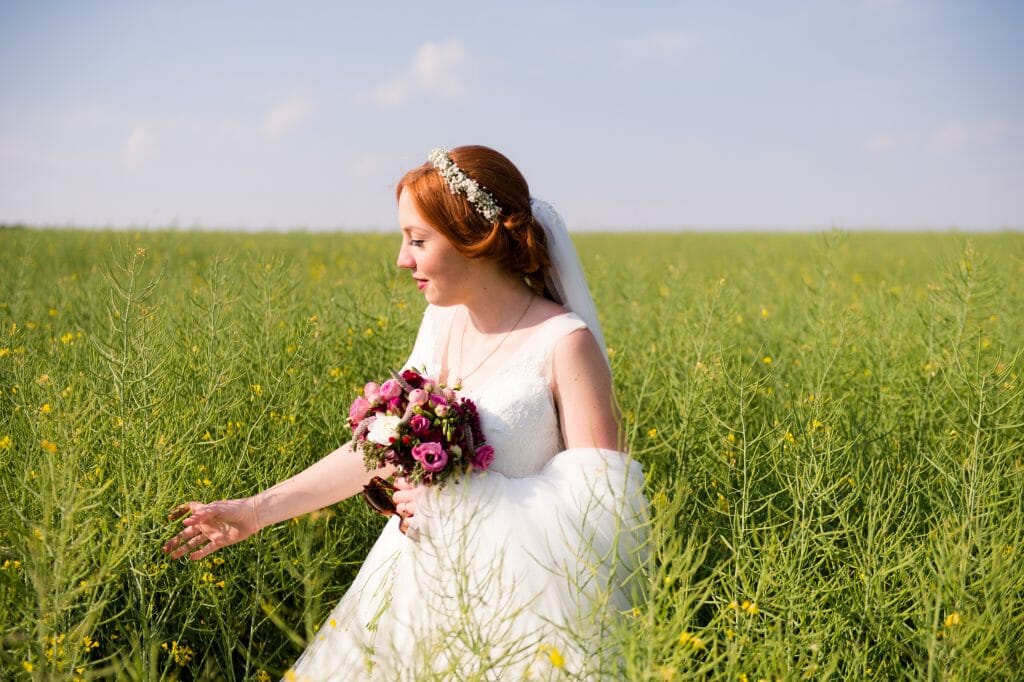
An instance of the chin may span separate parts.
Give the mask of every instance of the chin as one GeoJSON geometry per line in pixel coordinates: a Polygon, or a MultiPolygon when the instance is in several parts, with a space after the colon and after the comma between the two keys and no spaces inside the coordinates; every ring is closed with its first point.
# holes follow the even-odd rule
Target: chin
{"type": "Polygon", "coordinates": [[[451,296],[447,296],[428,287],[428,288],[424,293],[424,297],[429,304],[440,307],[449,307],[457,304],[460,302],[451,296]]]}

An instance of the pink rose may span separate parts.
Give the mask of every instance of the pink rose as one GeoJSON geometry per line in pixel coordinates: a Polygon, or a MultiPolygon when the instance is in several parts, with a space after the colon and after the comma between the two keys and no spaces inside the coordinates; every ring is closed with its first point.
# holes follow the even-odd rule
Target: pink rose
{"type": "Polygon", "coordinates": [[[425,404],[428,400],[429,396],[427,392],[421,389],[415,389],[409,393],[409,403],[416,406],[425,404]]]}
{"type": "Polygon", "coordinates": [[[485,444],[475,450],[472,460],[473,467],[480,470],[485,470],[490,466],[494,459],[494,449],[491,445],[485,444]]]}
{"type": "Polygon", "coordinates": [[[387,400],[387,406],[388,410],[397,415],[401,414],[402,402],[401,397],[395,397],[387,400]]]}
{"type": "Polygon", "coordinates": [[[379,399],[380,392],[380,386],[374,382],[367,382],[364,387],[364,397],[372,403],[379,399]]]}
{"type": "Polygon", "coordinates": [[[349,419],[351,426],[355,427],[366,415],[371,407],[370,401],[363,397],[357,397],[352,403],[349,410],[349,419]]]}
{"type": "Polygon", "coordinates": [[[439,417],[445,417],[448,413],[448,407],[444,404],[438,404],[434,409],[434,413],[439,417]]]}
{"type": "Polygon", "coordinates": [[[414,434],[419,435],[423,435],[429,431],[431,424],[429,419],[421,415],[414,415],[410,421],[410,425],[414,434]]]}
{"type": "Polygon", "coordinates": [[[455,400],[456,396],[455,392],[450,388],[444,388],[442,392],[443,397],[449,402],[453,402],[455,400]]]}
{"type": "Polygon", "coordinates": [[[399,383],[393,380],[388,380],[381,385],[379,390],[381,399],[390,400],[398,397],[402,394],[402,389],[399,383]]]}
{"type": "Polygon", "coordinates": [[[444,469],[448,462],[448,455],[444,450],[440,443],[434,442],[426,442],[418,445],[413,448],[412,453],[413,458],[420,462],[424,469],[428,472],[438,472],[444,469]]]}

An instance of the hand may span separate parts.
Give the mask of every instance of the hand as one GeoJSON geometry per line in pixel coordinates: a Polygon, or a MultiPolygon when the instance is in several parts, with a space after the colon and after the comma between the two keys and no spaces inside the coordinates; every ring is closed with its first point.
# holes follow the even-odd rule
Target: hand
{"type": "Polygon", "coordinates": [[[416,513],[416,486],[403,477],[396,477],[394,481],[395,491],[392,497],[396,507],[396,511],[402,519],[401,523],[404,528],[408,528],[408,519],[416,513]]]}
{"type": "Polygon", "coordinates": [[[254,503],[250,497],[241,499],[224,500],[206,504],[192,501],[178,506],[167,516],[171,521],[186,516],[181,523],[186,527],[163,546],[163,552],[176,559],[188,555],[189,560],[196,561],[202,559],[217,550],[244,540],[259,530],[254,503]]]}

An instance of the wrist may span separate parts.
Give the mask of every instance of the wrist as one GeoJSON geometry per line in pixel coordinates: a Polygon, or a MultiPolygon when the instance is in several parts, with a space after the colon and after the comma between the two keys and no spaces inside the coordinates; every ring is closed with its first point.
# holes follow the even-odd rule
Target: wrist
{"type": "Polygon", "coordinates": [[[254,495],[245,499],[246,507],[252,526],[254,534],[260,531],[265,525],[261,517],[261,512],[260,495],[254,495]]]}

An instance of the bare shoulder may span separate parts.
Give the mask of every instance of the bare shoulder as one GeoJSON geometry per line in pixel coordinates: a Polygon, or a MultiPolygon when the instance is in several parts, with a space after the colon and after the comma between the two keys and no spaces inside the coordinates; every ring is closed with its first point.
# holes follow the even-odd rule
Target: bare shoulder
{"type": "Polygon", "coordinates": [[[603,352],[592,333],[586,328],[580,328],[559,339],[553,351],[551,371],[552,392],[559,412],[563,441],[567,448],[588,447],[623,450],[619,425],[619,415],[614,400],[611,374],[603,352]]]}
{"type": "Polygon", "coordinates": [[[604,391],[611,383],[610,371],[603,351],[599,346],[593,334],[587,328],[583,327],[567,334],[555,344],[552,356],[552,378],[555,383],[582,383],[604,391]]]}

